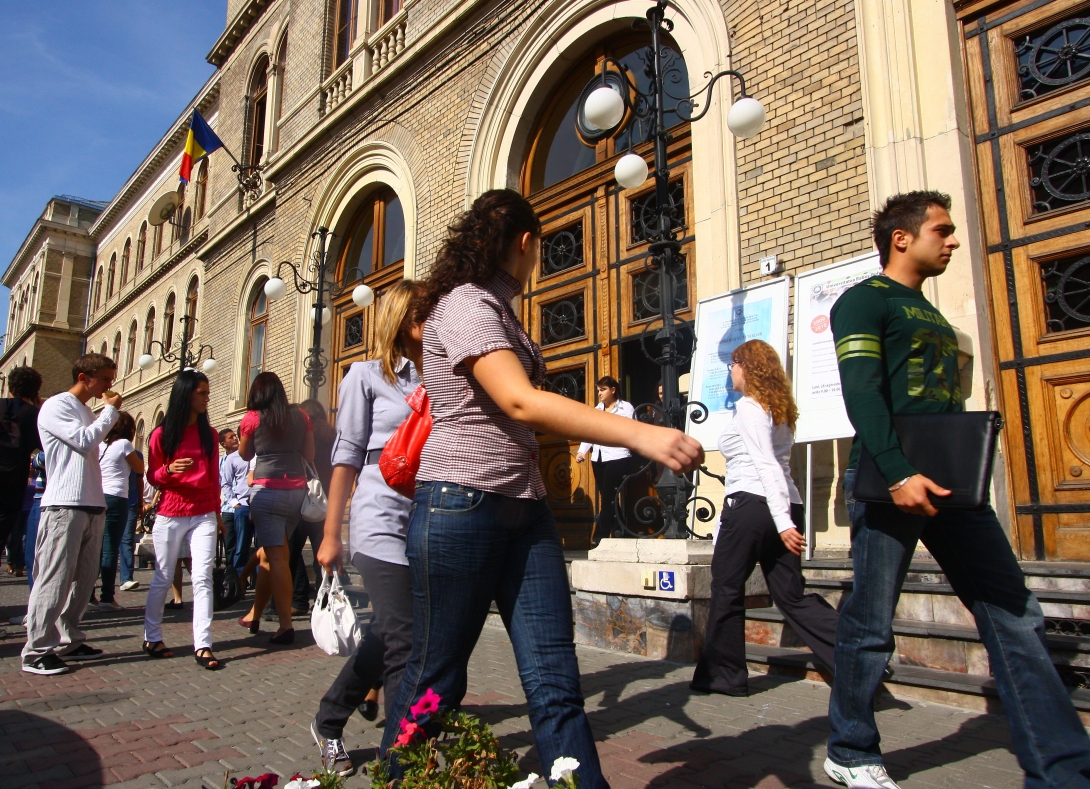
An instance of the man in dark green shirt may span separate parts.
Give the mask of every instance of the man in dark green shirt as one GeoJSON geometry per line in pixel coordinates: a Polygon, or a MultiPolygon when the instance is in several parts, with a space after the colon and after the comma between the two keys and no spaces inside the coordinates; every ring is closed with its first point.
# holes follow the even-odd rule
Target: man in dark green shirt
{"type": "Polygon", "coordinates": [[[824,771],[834,780],[853,789],[898,789],[883,767],[872,701],[894,649],[892,618],[908,567],[921,540],[945,573],[956,594],[975,617],[1012,731],[1012,746],[1026,775],[1025,787],[1090,787],[1090,741],[1049,657],[1040,605],[1028,588],[1004,531],[991,507],[972,512],[941,509],[941,499],[950,492],[916,471],[904,454],[892,421],[893,414],[954,412],[963,410],[956,333],[921,291],[926,279],[944,273],[957,247],[948,196],[935,192],[915,192],[890,198],[874,218],[874,238],[884,272],[849,289],[835,304],[831,316],[846,409],[856,433],[844,487],[852,521],[853,591],[840,610],[835,657],[835,676],[829,715],[832,732],[824,771]],[[857,459],[864,444],[889,484],[893,505],[855,502],[852,496],[857,459]]]}

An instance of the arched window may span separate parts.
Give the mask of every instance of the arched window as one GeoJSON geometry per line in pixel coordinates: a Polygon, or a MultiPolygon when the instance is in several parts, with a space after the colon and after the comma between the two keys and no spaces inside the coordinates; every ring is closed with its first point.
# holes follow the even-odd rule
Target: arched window
{"type": "Polygon", "coordinates": [[[139,452],[144,453],[145,425],[143,418],[138,418],[136,425],[136,429],[134,443],[135,449],[139,452]]]}
{"type": "Polygon", "coordinates": [[[115,289],[116,267],[116,252],[111,257],[107,273],[107,290],[106,297],[108,301],[114,295],[115,289]]]}
{"type": "Polygon", "coordinates": [[[137,343],[138,327],[137,322],[134,318],[130,325],[127,342],[127,355],[125,363],[125,368],[126,374],[133,372],[137,355],[137,343]]]}
{"type": "MultiPolygon", "coordinates": [[[[187,289],[185,313],[191,321],[195,321],[197,317],[197,311],[199,291],[199,280],[195,275],[190,281],[187,289]]],[[[190,333],[192,336],[194,330],[191,324],[190,333]]]]}
{"type": "Polygon", "coordinates": [[[202,219],[205,213],[208,176],[208,164],[206,159],[199,164],[196,182],[196,189],[194,205],[195,217],[196,222],[202,219]]]}
{"type": "Polygon", "coordinates": [[[263,57],[255,69],[250,84],[249,97],[250,111],[250,142],[248,164],[259,164],[262,160],[265,148],[265,133],[268,93],[268,75],[269,61],[267,57],[263,57]]]}
{"type": "Polygon", "coordinates": [[[390,187],[382,187],[369,195],[357,211],[349,225],[340,263],[343,278],[346,283],[353,282],[381,268],[397,264],[403,264],[405,252],[405,219],[401,201],[390,187]]]}
{"type": "Polygon", "coordinates": [[[154,225],[153,235],[152,252],[152,258],[154,259],[161,255],[163,243],[163,224],[154,225]]]}
{"type": "Polygon", "coordinates": [[[137,240],[135,268],[137,274],[143,270],[146,251],[147,235],[147,223],[146,221],[141,224],[137,240]]]}
{"type": "Polygon", "coordinates": [[[111,357],[115,364],[115,365],[120,366],[122,335],[120,331],[118,331],[115,336],[112,350],[113,352],[111,357]]]}
{"type": "Polygon", "coordinates": [[[184,218],[185,208],[185,183],[179,186],[178,192],[180,200],[175,210],[171,224],[171,242],[176,241],[184,236],[185,228],[184,218]]]}
{"type": "Polygon", "coordinates": [[[337,5],[335,39],[334,61],[333,66],[335,70],[347,60],[357,33],[358,0],[338,0],[337,5]]]}
{"type": "Polygon", "coordinates": [[[146,317],[144,333],[143,352],[149,354],[151,353],[151,344],[154,339],[155,313],[154,307],[149,309],[146,317]]]}
{"type": "Polygon", "coordinates": [[[131,256],[131,238],[127,238],[124,245],[121,260],[121,266],[119,288],[128,280],[129,272],[129,267],[131,256]]]}
{"type": "Polygon", "coordinates": [[[156,415],[154,422],[154,427],[158,427],[162,424],[164,417],[164,411],[159,411],[156,415]]]}
{"type": "MultiPolygon", "coordinates": [[[[628,147],[646,141],[647,127],[631,120],[621,133],[599,139],[588,139],[577,127],[576,116],[581,95],[595,75],[601,73],[601,59],[608,55],[626,64],[638,89],[646,93],[650,86],[641,55],[648,43],[644,34],[618,36],[599,46],[596,52],[585,58],[560,82],[560,86],[548,100],[530,142],[529,152],[522,175],[523,194],[531,194],[552,186],[605,160],[628,147]]],[[[686,65],[678,47],[667,37],[663,44],[668,93],[675,98],[689,96],[689,81],[686,65]]],[[[666,125],[671,128],[682,121],[675,113],[667,112],[666,125]]]]}
{"type": "Polygon", "coordinates": [[[100,352],[102,356],[107,356],[109,348],[108,347],[108,342],[104,339],[101,346],[100,352]]]}
{"type": "Polygon", "coordinates": [[[175,318],[175,294],[170,292],[165,303],[164,314],[163,336],[162,341],[164,348],[168,350],[172,349],[175,318]]]}
{"type": "Polygon", "coordinates": [[[246,355],[247,361],[247,375],[246,382],[247,390],[257,375],[263,371],[266,333],[268,314],[267,309],[268,305],[264,289],[265,280],[260,280],[255,287],[254,293],[251,297],[249,312],[248,350],[246,355]]]}

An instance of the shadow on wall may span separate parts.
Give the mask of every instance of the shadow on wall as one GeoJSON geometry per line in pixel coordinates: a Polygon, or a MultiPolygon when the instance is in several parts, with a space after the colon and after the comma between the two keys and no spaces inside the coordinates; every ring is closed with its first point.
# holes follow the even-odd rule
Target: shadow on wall
{"type": "Polygon", "coordinates": [[[4,776],[0,784],[12,787],[35,785],[63,785],[68,789],[88,789],[102,786],[104,782],[103,767],[98,754],[80,734],[52,720],[18,710],[0,709],[0,775],[4,776]]]}

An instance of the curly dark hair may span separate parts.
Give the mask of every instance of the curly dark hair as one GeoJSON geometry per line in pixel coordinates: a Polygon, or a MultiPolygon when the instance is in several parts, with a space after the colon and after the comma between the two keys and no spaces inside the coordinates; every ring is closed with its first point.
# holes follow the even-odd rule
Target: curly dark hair
{"type": "Polygon", "coordinates": [[[506,259],[514,242],[526,232],[538,237],[541,233],[541,223],[529,202],[517,192],[507,189],[489,190],[476,199],[468,211],[460,215],[448,229],[448,234],[437,256],[436,262],[430,274],[423,284],[423,292],[414,307],[417,317],[422,321],[429,316],[440,298],[460,285],[471,283],[480,285],[487,282],[506,259]]]}
{"type": "Polygon", "coordinates": [[[25,398],[32,400],[36,399],[39,394],[42,384],[42,375],[32,367],[28,366],[22,366],[12,369],[8,376],[8,389],[14,397],[25,398]]]}

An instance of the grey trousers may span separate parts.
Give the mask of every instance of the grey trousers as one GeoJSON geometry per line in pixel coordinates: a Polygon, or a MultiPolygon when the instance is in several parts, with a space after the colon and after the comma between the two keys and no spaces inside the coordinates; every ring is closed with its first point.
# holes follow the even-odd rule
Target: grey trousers
{"type": "Polygon", "coordinates": [[[87,639],[78,626],[87,607],[98,576],[105,520],[105,513],[92,514],[86,511],[68,508],[43,508],[35,547],[33,572],[34,584],[29,600],[26,626],[28,639],[21,655],[25,665],[50,652],[60,655],[77,648],[87,639]]]}

